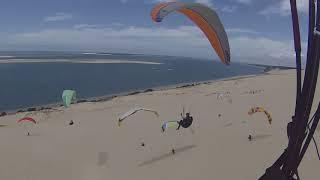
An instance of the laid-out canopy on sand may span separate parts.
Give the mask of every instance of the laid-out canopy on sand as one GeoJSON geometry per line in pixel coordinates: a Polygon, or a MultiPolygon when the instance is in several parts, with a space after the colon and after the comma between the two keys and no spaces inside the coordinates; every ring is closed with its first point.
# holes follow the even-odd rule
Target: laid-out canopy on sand
{"type": "Polygon", "coordinates": [[[68,108],[71,104],[74,99],[75,101],[76,97],[76,91],[72,90],[64,90],[62,94],[62,98],[64,107],[68,108]]]}
{"type": "Polygon", "coordinates": [[[248,112],[249,115],[251,115],[258,112],[261,112],[265,113],[265,114],[267,117],[269,124],[273,123],[272,122],[272,118],[269,112],[264,109],[265,108],[259,107],[255,107],[251,108],[248,112]]]}
{"type": "Polygon", "coordinates": [[[159,116],[158,112],[153,110],[140,107],[136,107],[132,109],[131,109],[127,112],[121,115],[118,120],[118,125],[120,126],[122,121],[129,117],[130,116],[136,113],[141,111],[145,111],[154,113],[157,117],[159,116]]]}
{"type": "Polygon", "coordinates": [[[31,122],[35,124],[36,124],[36,123],[35,119],[34,119],[30,117],[24,117],[20,119],[19,118],[18,123],[25,122],[31,122]]]}
{"type": "Polygon", "coordinates": [[[203,32],[206,36],[210,42],[215,51],[223,63],[228,65],[230,62],[230,50],[229,45],[228,38],[223,25],[220,20],[216,12],[212,9],[204,5],[199,3],[195,3],[187,2],[186,3],[180,2],[165,2],[158,4],[152,9],[151,14],[152,19],[156,22],[160,22],[169,14],[173,12],[179,12],[185,15],[195,23],[203,32]]]}
{"type": "Polygon", "coordinates": [[[177,121],[166,121],[168,122],[164,122],[161,128],[162,128],[162,132],[165,132],[167,129],[172,128],[177,128],[179,124],[177,121]]]}

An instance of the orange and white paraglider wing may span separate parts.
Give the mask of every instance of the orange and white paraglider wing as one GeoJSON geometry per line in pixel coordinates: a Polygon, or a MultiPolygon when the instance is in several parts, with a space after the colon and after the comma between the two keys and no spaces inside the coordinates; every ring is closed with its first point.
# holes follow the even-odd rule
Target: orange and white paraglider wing
{"type": "Polygon", "coordinates": [[[202,4],[198,3],[193,3],[171,2],[165,3],[159,3],[152,9],[151,14],[152,19],[156,22],[160,22],[169,14],[176,11],[181,13],[185,15],[195,23],[202,31],[206,35],[211,45],[214,49],[223,63],[228,65],[230,62],[230,50],[229,45],[228,38],[223,25],[220,20],[216,12],[210,8],[202,4]]]}

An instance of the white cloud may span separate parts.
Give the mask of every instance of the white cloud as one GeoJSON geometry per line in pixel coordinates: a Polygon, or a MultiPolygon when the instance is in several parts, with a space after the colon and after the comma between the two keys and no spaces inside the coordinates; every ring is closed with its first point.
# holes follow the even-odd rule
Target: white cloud
{"type": "Polygon", "coordinates": [[[238,3],[245,4],[247,5],[252,3],[252,0],[236,0],[238,3]]]}
{"type": "MultiPolygon", "coordinates": [[[[267,7],[261,11],[260,10],[259,14],[264,15],[279,14],[283,16],[290,15],[291,11],[290,2],[289,0],[282,0],[278,2],[277,3],[267,7]]],[[[308,13],[308,5],[309,5],[307,0],[297,0],[297,7],[298,11],[304,13],[308,13]]]]}
{"type": "Polygon", "coordinates": [[[210,57],[212,54],[209,42],[205,40],[205,38],[198,28],[191,26],[183,26],[174,29],[160,28],[154,28],[126,27],[119,26],[111,27],[101,27],[93,25],[87,25],[77,25],[73,28],[57,29],[48,29],[36,32],[22,33],[6,36],[4,40],[1,36],[0,39],[1,39],[9,43],[1,43],[0,50],[10,47],[13,49],[22,50],[85,50],[108,51],[140,53],[179,55],[183,55],[195,57],[210,57]]]}
{"type": "Polygon", "coordinates": [[[229,33],[238,33],[247,34],[251,34],[256,35],[261,33],[258,32],[250,29],[240,28],[230,28],[225,30],[229,33]]]}
{"type": "Polygon", "coordinates": [[[44,20],[46,22],[60,21],[69,20],[67,19],[71,19],[74,17],[70,14],[66,13],[57,13],[53,16],[45,17],[44,20]]]}
{"type": "MultiPolygon", "coordinates": [[[[21,33],[2,36],[0,35],[1,42],[0,46],[0,50],[8,50],[9,47],[12,50],[69,50],[95,51],[110,51],[128,53],[138,53],[168,55],[185,56],[203,58],[218,59],[217,55],[212,49],[210,44],[201,31],[196,26],[181,26],[177,28],[162,28],[130,27],[118,26],[112,27],[107,27],[99,25],[77,25],[72,28],[56,29],[48,29],[36,32],[21,33]]],[[[280,41],[274,40],[261,36],[257,37],[258,34],[254,31],[246,29],[235,28],[227,30],[230,32],[239,32],[238,36],[233,35],[229,37],[232,61],[241,61],[254,63],[271,64],[287,64],[294,63],[294,59],[293,42],[289,41],[280,41]],[[251,34],[255,34],[255,37],[249,36],[251,34]]]]}
{"type": "MultiPolygon", "coordinates": [[[[204,4],[210,7],[213,7],[212,0],[194,0],[194,2],[196,2],[204,4]]],[[[170,2],[179,1],[177,0],[154,0],[152,1],[150,2],[170,2]]],[[[187,1],[185,2],[191,2],[189,1],[191,0],[187,1]]]]}
{"type": "Polygon", "coordinates": [[[103,27],[101,25],[91,24],[76,24],[78,25],[74,25],[73,28],[75,29],[79,29],[92,28],[96,28],[103,27]]]}
{"type": "MultiPolygon", "coordinates": [[[[230,43],[232,48],[232,53],[242,61],[254,63],[259,64],[286,65],[295,65],[295,57],[294,46],[292,41],[283,41],[273,40],[268,38],[262,37],[254,37],[256,38],[245,36],[240,36],[238,37],[232,38],[230,43]]],[[[303,50],[302,57],[307,47],[305,42],[302,43],[303,50]]]]}
{"type": "Polygon", "coordinates": [[[159,2],[174,2],[178,0],[150,0],[152,1],[147,0],[146,2],[158,3],[159,2]]]}
{"type": "Polygon", "coordinates": [[[237,10],[238,8],[238,7],[234,5],[230,6],[227,5],[227,6],[222,7],[221,10],[223,12],[231,13],[237,10]]]}
{"type": "Polygon", "coordinates": [[[293,53],[293,50],[291,42],[283,42],[269,39],[264,37],[260,37],[254,38],[246,36],[240,36],[232,39],[231,43],[234,51],[238,53],[239,55],[242,54],[248,57],[263,57],[268,56],[266,57],[281,58],[287,58],[292,57],[293,53]]]}
{"type": "Polygon", "coordinates": [[[196,2],[200,3],[205,4],[210,7],[213,7],[213,5],[211,1],[212,0],[197,0],[194,2],[196,2]]]}

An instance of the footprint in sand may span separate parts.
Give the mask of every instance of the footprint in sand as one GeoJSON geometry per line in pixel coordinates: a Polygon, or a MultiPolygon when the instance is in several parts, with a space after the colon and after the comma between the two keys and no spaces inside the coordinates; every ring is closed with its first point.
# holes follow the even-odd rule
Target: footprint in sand
{"type": "Polygon", "coordinates": [[[106,152],[99,152],[98,155],[98,160],[97,165],[101,167],[102,166],[106,165],[108,158],[108,153],[106,152]]]}
{"type": "Polygon", "coordinates": [[[259,135],[254,135],[252,139],[253,141],[266,139],[271,137],[273,135],[269,134],[257,134],[259,135]]]}
{"type": "Polygon", "coordinates": [[[258,89],[260,90],[252,90],[246,91],[243,93],[240,94],[248,94],[252,95],[259,94],[263,93],[265,91],[262,89],[258,89]]]}
{"type": "Polygon", "coordinates": [[[246,124],[247,122],[248,121],[242,120],[241,123],[246,124]]]}
{"type": "Polygon", "coordinates": [[[231,122],[226,124],[225,123],[224,127],[229,127],[233,125],[233,123],[231,122]]]}

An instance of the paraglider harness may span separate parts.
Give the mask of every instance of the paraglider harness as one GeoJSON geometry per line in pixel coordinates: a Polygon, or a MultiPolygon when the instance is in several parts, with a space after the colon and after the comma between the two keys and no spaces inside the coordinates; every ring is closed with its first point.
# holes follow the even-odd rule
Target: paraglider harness
{"type": "Polygon", "coordinates": [[[320,159],[320,157],[316,143],[313,137],[314,134],[320,119],[320,102],[317,109],[311,119],[309,119],[317,83],[318,72],[319,68],[320,52],[320,0],[309,0],[309,22],[308,45],[307,59],[304,79],[302,89],[301,86],[301,45],[298,14],[296,4],[296,0],[290,0],[293,26],[295,50],[296,54],[297,79],[296,102],[295,114],[292,118],[292,120],[287,126],[287,133],[289,141],[287,147],[279,158],[275,162],[272,166],[268,168],[263,176],[258,179],[261,180],[300,180],[298,172],[298,168],[312,139],[317,149],[318,158],[320,159]],[[317,1],[317,7],[315,7],[315,1],[317,1]]]}
{"type": "Polygon", "coordinates": [[[69,125],[73,125],[74,123],[72,119],[69,123],[69,125]]]}
{"type": "Polygon", "coordinates": [[[187,128],[191,126],[193,121],[193,117],[189,115],[191,114],[190,113],[186,113],[186,117],[184,117],[181,113],[182,120],[178,121],[179,126],[178,127],[176,130],[179,130],[181,125],[183,128],[187,128]]]}

